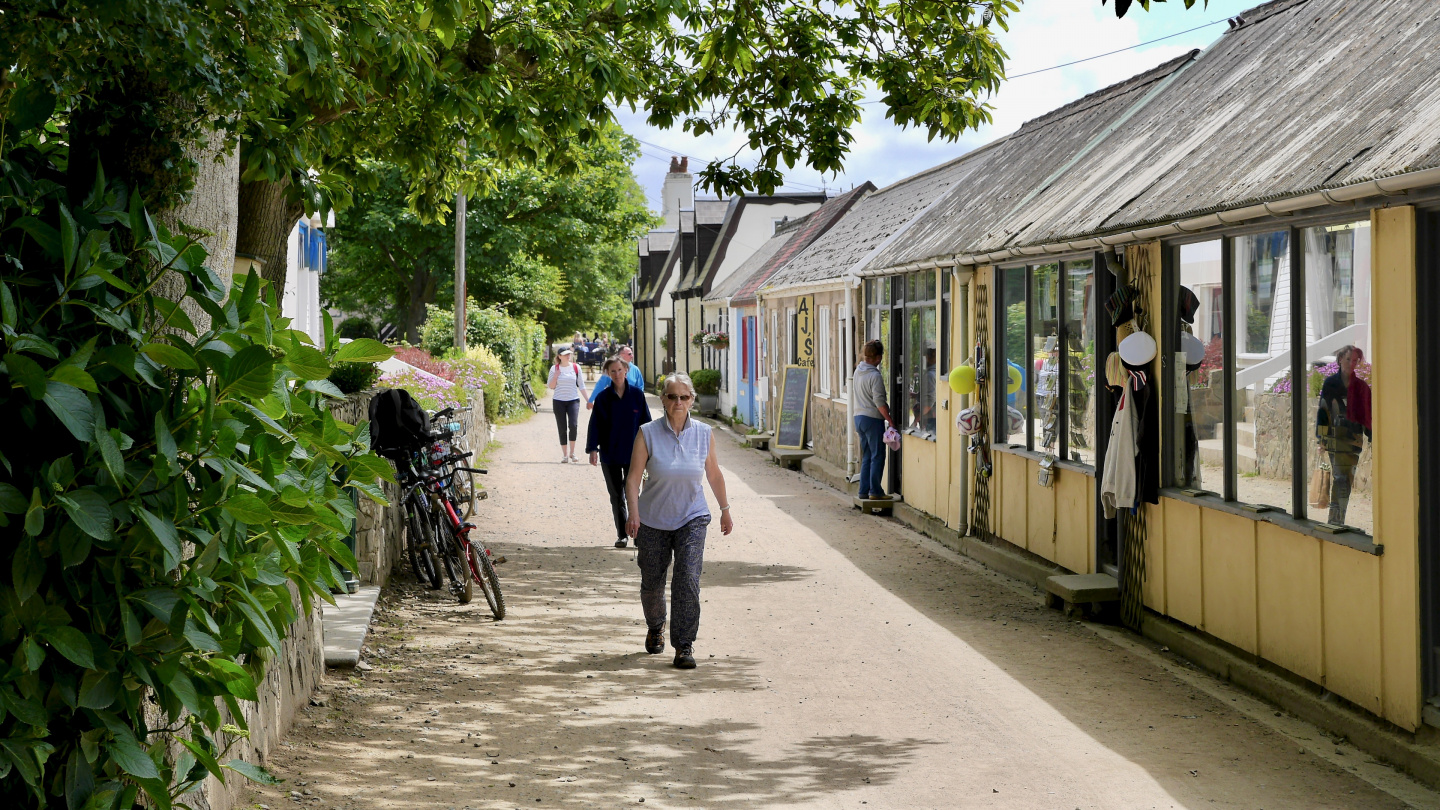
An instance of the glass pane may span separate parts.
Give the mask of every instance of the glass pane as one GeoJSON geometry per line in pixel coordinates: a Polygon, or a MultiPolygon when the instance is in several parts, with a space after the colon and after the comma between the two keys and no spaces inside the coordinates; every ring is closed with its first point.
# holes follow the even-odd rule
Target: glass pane
{"type": "Polygon", "coordinates": [[[1093,393],[1095,389],[1096,371],[1094,277],[1094,260],[1064,262],[1065,289],[1065,341],[1068,353],[1068,383],[1067,404],[1068,432],[1066,452],[1069,459],[1093,467],[1096,460],[1096,441],[1093,393]]]}
{"type": "Polygon", "coordinates": [[[1179,247],[1177,306],[1179,340],[1174,368],[1184,377],[1176,386],[1176,413],[1172,421],[1175,465],[1169,480],[1176,486],[1224,493],[1224,364],[1222,240],[1215,241],[1186,245],[1179,247]]]}
{"type": "Polygon", "coordinates": [[[1031,318],[1033,357],[1030,362],[1035,374],[1034,413],[1031,419],[1031,449],[1045,453],[1057,453],[1060,409],[1060,347],[1058,335],[1061,296],[1058,263],[1031,267],[1032,286],[1031,303],[1034,308],[1031,318]]]}
{"type": "Polygon", "coordinates": [[[1004,338],[999,367],[1005,370],[998,375],[998,385],[1003,385],[1006,392],[1007,414],[1002,418],[997,418],[999,442],[1024,446],[1028,411],[1029,362],[1026,357],[1025,340],[1027,317],[1026,306],[1026,267],[1012,267],[1003,270],[1003,314],[1004,338]]]}
{"type": "Polygon", "coordinates": [[[1290,279],[1288,231],[1241,236],[1233,239],[1236,319],[1238,338],[1234,409],[1237,498],[1242,502],[1267,505],[1292,513],[1292,401],[1290,371],[1290,314],[1289,297],[1290,279]]]}
{"type": "Polygon", "coordinates": [[[1307,423],[1314,441],[1307,442],[1308,517],[1313,520],[1352,527],[1373,534],[1370,362],[1370,224],[1368,220],[1344,225],[1307,228],[1301,232],[1304,250],[1307,363],[1310,369],[1307,423]],[[1324,473],[1330,473],[1327,487],[1324,473]]]}
{"type": "Polygon", "coordinates": [[[935,428],[936,387],[937,381],[936,312],[933,305],[908,307],[907,314],[905,360],[907,416],[905,426],[927,433],[933,433],[935,428]]]}

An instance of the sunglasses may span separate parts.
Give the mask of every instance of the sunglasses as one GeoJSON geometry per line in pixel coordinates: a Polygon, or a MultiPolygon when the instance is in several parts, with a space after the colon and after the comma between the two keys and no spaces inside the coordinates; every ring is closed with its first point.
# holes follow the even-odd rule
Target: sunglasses
{"type": "Polygon", "coordinates": [[[678,401],[687,402],[693,398],[692,395],[686,394],[677,394],[665,393],[664,398],[669,401],[674,402],[678,401]]]}

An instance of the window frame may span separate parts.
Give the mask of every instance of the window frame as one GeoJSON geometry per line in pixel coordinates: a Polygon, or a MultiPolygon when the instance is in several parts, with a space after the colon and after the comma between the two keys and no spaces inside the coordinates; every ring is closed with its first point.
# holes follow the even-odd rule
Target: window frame
{"type": "Polygon", "coordinates": [[[992,387],[992,412],[1006,416],[992,420],[992,441],[996,451],[1021,453],[1037,457],[1052,455],[1057,464],[1099,478],[1108,437],[1108,427],[1113,408],[1098,381],[1103,367],[1099,358],[1105,344],[1099,338],[1109,327],[1100,320],[1107,285],[1102,283],[1101,274],[1107,272],[1103,251],[1086,251],[1029,257],[1024,261],[994,265],[996,314],[991,329],[992,345],[1002,349],[994,354],[997,384],[992,387]],[[1093,262],[1097,367],[1096,383],[1088,393],[1095,403],[1096,413],[1094,430],[1096,463],[1092,465],[1070,459],[1069,407],[1072,353],[1063,349],[1059,354],[1055,451],[1051,453],[1036,449],[1033,426],[1036,418],[1036,399],[1037,375],[1034,369],[1036,303],[1034,293],[1034,270],[1039,267],[1055,265],[1058,283],[1056,339],[1062,348],[1067,345],[1068,321],[1065,315],[1065,271],[1067,263],[1087,260],[1093,262]],[[1006,299],[1005,280],[1007,271],[1023,267],[1025,312],[1024,339],[1025,362],[1021,364],[1025,374],[1026,422],[1023,445],[1010,444],[1007,386],[1009,357],[1004,354],[1008,309],[1002,305],[1006,299]]]}
{"type": "MultiPolygon", "coordinates": [[[[1309,379],[1306,358],[1306,269],[1303,233],[1306,229],[1371,221],[1371,208],[1346,211],[1333,211],[1283,222],[1270,219],[1237,228],[1201,233],[1162,242],[1161,380],[1166,393],[1175,391],[1177,368],[1174,359],[1179,348],[1178,310],[1179,252],[1184,245],[1221,241],[1222,326],[1224,339],[1223,395],[1224,425],[1223,487],[1221,493],[1179,487],[1174,481],[1175,441],[1162,441],[1162,492],[1170,497],[1267,522],[1378,555],[1384,547],[1374,543],[1374,536],[1354,526],[1335,527],[1311,516],[1308,500],[1309,460],[1308,387],[1292,383],[1290,394],[1291,428],[1290,468],[1291,508],[1287,510],[1272,504],[1251,503],[1239,500],[1235,376],[1240,348],[1237,344],[1235,239],[1257,234],[1286,232],[1289,263],[1289,372],[1291,381],[1309,379]]],[[[1172,406],[1162,408],[1161,436],[1173,436],[1177,417],[1172,406]]],[[[1375,268],[1371,265],[1372,284],[1375,268]]]]}
{"type": "MultiPolygon", "coordinates": [[[[908,380],[912,364],[916,359],[912,354],[910,321],[912,311],[934,310],[938,331],[939,307],[939,283],[934,269],[901,274],[892,278],[899,278],[901,306],[897,307],[901,312],[901,345],[899,349],[902,376],[908,380]],[[930,282],[934,282],[935,293],[930,297],[911,299],[911,293],[914,281],[921,280],[927,276],[930,282]]],[[[904,416],[905,433],[931,441],[936,441],[936,432],[939,426],[938,415],[936,413],[936,428],[928,430],[919,425],[909,425],[913,404],[910,400],[907,383],[900,387],[903,399],[899,413],[904,416]]],[[[936,340],[937,365],[936,369],[937,379],[931,394],[934,400],[931,404],[932,409],[938,409],[938,390],[940,366],[938,362],[939,354],[938,335],[931,334],[930,338],[936,340]]],[[[920,316],[923,324],[924,318],[923,311],[920,316]]],[[[920,373],[925,373],[922,367],[920,373]]]]}
{"type": "Polygon", "coordinates": [[[852,328],[853,324],[848,304],[842,304],[838,306],[837,329],[837,341],[839,365],[838,370],[838,389],[841,397],[848,397],[850,376],[855,364],[854,356],[855,348],[852,328]]]}
{"type": "Polygon", "coordinates": [[[827,305],[817,306],[816,312],[818,343],[816,350],[817,382],[817,391],[819,395],[827,398],[831,396],[831,332],[830,325],[831,307],[827,305]]]}

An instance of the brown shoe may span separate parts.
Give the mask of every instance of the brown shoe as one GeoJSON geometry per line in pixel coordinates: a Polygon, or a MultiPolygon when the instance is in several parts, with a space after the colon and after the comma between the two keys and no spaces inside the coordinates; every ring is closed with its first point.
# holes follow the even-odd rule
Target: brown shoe
{"type": "Polygon", "coordinates": [[[676,669],[696,669],[696,663],[692,649],[689,645],[677,649],[673,664],[676,669]]]}
{"type": "Polygon", "coordinates": [[[665,649],[664,636],[665,623],[657,628],[650,628],[647,634],[645,645],[647,653],[652,654],[659,654],[665,649]]]}

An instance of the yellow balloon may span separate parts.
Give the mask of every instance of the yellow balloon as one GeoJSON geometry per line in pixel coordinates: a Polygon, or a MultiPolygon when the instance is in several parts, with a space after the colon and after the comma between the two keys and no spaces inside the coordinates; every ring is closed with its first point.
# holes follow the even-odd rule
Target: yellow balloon
{"type": "Polygon", "coordinates": [[[1007,394],[1015,394],[1021,389],[1023,382],[1022,375],[1019,369],[1013,366],[1007,366],[1009,380],[1007,390],[1007,394]]]}
{"type": "Polygon", "coordinates": [[[948,384],[955,393],[963,395],[973,392],[976,387],[976,369],[967,363],[955,367],[948,376],[948,384]]]}

